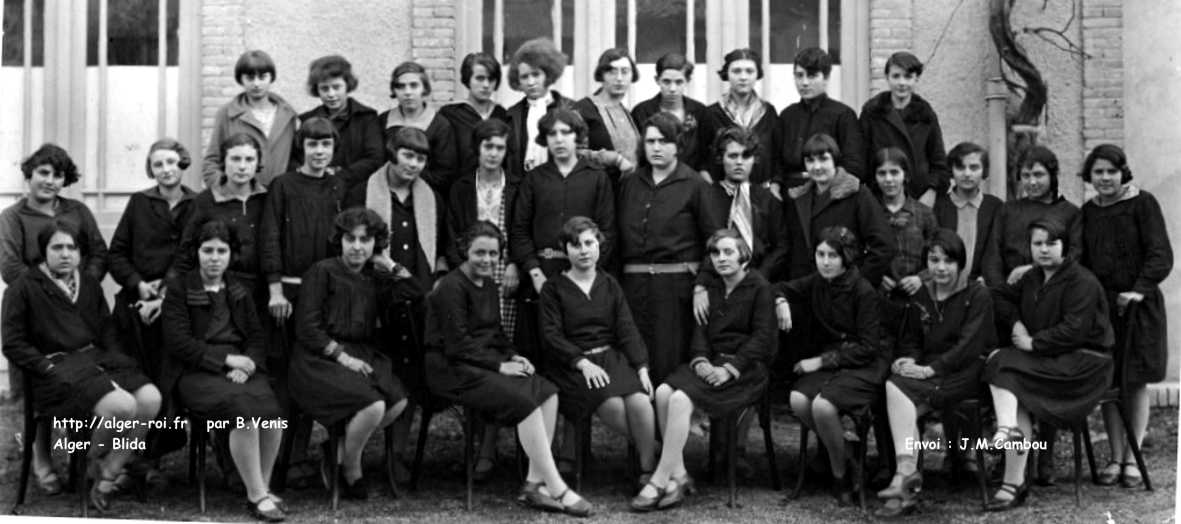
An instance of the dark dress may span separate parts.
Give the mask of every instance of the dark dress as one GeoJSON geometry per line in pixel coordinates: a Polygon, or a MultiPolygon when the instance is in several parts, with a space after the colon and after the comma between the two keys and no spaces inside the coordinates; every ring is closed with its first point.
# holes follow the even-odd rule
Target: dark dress
{"type": "MultiPolygon", "coordinates": [[[[528,98],[523,98],[508,108],[505,115],[511,130],[508,152],[503,166],[509,173],[518,177],[524,177],[526,172],[524,168],[529,134],[527,129],[529,106],[528,98]]],[[[560,108],[573,109],[574,101],[561,95],[558,91],[550,90],[551,101],[546,107],[547,112],[560,108]]],[[[578,146],[585,147],[585,143],[578,146]]]]}
{"type": "Polygon", "coordinates": [[[164,352],[162,321],[144,324],[139,314],[132,306],[140,300],[138,285],[142,282],[150,282],[159,279],[171,280],[176,275],[171,271],[184,228],[193,214],[195,192],[182,185],[182,197],[171,209],[157,186],[132,194],[113,235],[108,253],[108,263],[111,276],[122,288],[116,296],[113,316],[123,336],[124,345],[140,363],[146,373],[159,382],[164,352]]]}
{"type": "MultiPolygon", "coordinates": [[[[479,167],[478,144],[474,144],[472,134],[476,126],[485,119],[468,103],[463,101],[446,105],[439,109],[438,115],[448,122],[451,135],[448,139],[452,144],[457,172],[453,181],[462,179],[474,173],[479,167]]],[[[508,124],[508,116],[505,108],[495,104],[489,118],[495,118],[508,124]]],[[[509,164],[507,155],[504,164],[506,168],[509,164]]]]}
{"type": "MultiPolygon", "coordinates": [[[[424,108],[423,120],[429,122],[422,130],[427,136],[430,154],[428,164],[421,176],[435,191],[442,195],[447,195],[451,184],[460,176],[457,163],[459,157],[450,120],[442,117],[441,112],[437,111],[433,105],[427,104],[424,108]]],[[[394,119],[390,118],[391,112],[396,111],[396,108],[378,114],[378,121],[382,128],[383,144],[388,144],[398,130],[408,125],[400,122],[400,113],[396,114],[394,119]]],[[[393,161],[392,157],[385,160],[393,161]]]]}
{"type": "Polygon", "coordinates": [[[509,236],[511,257],[518,266],[525,280],[531,270],[540,267],[549,279],[570,266],[565,258],[565,248],[558,239],[565,221],[576,216],[585,216],[595,221],[605,238],[600,247],[600,265],[605,265],[611,256],[615,241],[616,207],[611,184],[606,174],[580,159],[570,173],[563,176],[552,160],[527,173],[521,181],[514,206],[509,236]],[[561,253],[561,258],[546,258],[539,255],[547,249],[561,253]]]}
{"type": "Polygon", "coordinates": [[[237,417],[275,419],[282,416],[283,412],[267,378],[265,337],[250,290],[240,283],[228,278],[220,290],[213,292],[204,289],[199,270],[195,270],[169,283],[162,316],[165,327],[165,346],[169,352],[165,375],[159,384],[162,390],[175,388],[181,403],[197,416],[209,420],[236,421],[237,417]],[[225,358],[233,353],[250,357],[256,363],[256,370],[245,383],[239,384],[228,379],[225,358]]]}
{"type": "Polygon", "coordinates": [[[142,373],[134,359],[125,354],[120,342],[99,282],[84,273],[77,273],[78,296],[75,302],[39,267],[33,266],[5,289],[3,299],[1,324],[3,354],[30,377],[36,410],[53,416],[89,420],[96,404],[104,396],[118,387],[132,393],[151,381],[142,373]]]}
{"type": "Polygon", "coordinates": [[[428,295],[426,344],[428,353],[426,359],[426,379],[433,394],[479,412],[497,426],[515,426],[531,414],[550,397],[558,393],[557,386],[537,374],[527,377],[508,376],[499,373],[499,366],[516,354],[503,332],[499,319],[498,287],[487,281],[478,286],[458,268],[438,281],[436,288],[428,295]]]}
{"type": "Polygon", "coordinates": [[[36,239],[39,231],[57,219],[72,224],[80,233],[78,245],[82,259],[78,270],[100,283],[107,273],[107,247],[91,210],[83,202],[59,196],[55,215],[51,216],[34,209],[27,204],[28,197],[23,197],[0,213],[0,276],[6,284],[12,284],[19,276],[35,267],[41,259],[41,252],[36,239]]]}
{"type": "Polygon", "coordinates": [[[874,286],[880,285],[881,277],[887,274],[895,254],[894,239],[889,229],[884,208],[862,183],[855,177],[838,169],[826,193],[817,195],[814,184],[810,182],[790,189],[787,194],[794,200],[806,242],[808,260],[812,260],[817,238],[824,229],[834,226],[844,226],[854,233],[864,250],[864,256],[860,259],[859,266],[864,277],[874,286]]]}
{"type": "Polygon", "coordinates": [[[267,203],[262,214],[260,241],[260,268],[268,283],[279,282],[282,277],[299,277],[319,261],[339,253],[340,246],[333,243],[335,217],[342,209],[342,201],[345,196],[345,181],[335,175],[326,174],[319,178],[306,175],[297,170],[278,176],[268,189],[267,203]]]}
{"type": "MultiPolygon", "coordinates": [[[[874,96],[865,103],[860,113],[860,122],[864,144],[865,166],[871,165],[874,154],[882,148],[897,147],[907,154],[911,167],[906,185],[908,195],[917,199],[929,189],[933,189],[936,195],[946,192],[950,184],[951,176],[945,152],[941,127],[935,111],[927,101],[917,94],[912,94],[909,104],[901,110],[896,110],[893,105],[891,92],[885,91],[874,96]]],[[[860,176],[865,183],[871,184],[875,174],[866,169],[860,176]]]]}
{"type": "MultiPolygon", "coordinates": [[[[386,155],[383,142],[382,125],[375,110],[349,97],[346,108],[339,114],[332,118],[327,107],[322,104],[311,110],[299,115],[300,126],[312,117],[320,117],[330,119],[338,131],[340,139],[336,142],[331,166],[336,169],[335,175],[345,181],[346,192],[357,185],[363,185],[369,176],[385,162],[386,155]]],[[[291,166],[302,165],[301,147],[297,147],[292,150],[291,166]]]]}
{"type": "Polygon", "coordinates": [[[1158,285],[1170,274],[1173,263],[1173,252],[1160,206],[1153,195],[1130,185],[1123,199],[1113,204],[1101,207],[1094,199],[1082,207],[1082,225],[1084,241],[1081,263],[1094,273],[1105,290],[1117,343],[1122,345],[1127,328],[1127,319],[1118,316],[1116,301],[1120,292],[1135,291],[1144,295],[1144,300],[1139,303],[1135,316],[1125,378],[1131,384],[1154,383],[1164,379],[1168,370],[1168,351],[1164,297],[1158,285]]]}
{"type": "Polygon", "coordinates": [[[359,274],[351,271],[338,256],[315,263],[304,275],[295,314],[297,342],[290,366],[290,381],[291,395],[298,406],[317,421],[326,426],[350,419],[356,412],[378,401],[384,401],[387,410],[407,396],[402,385],[394,375],[390,358],[378,348],[378,315],[410,284],[409,279],[395,281],[393,275],[376,269],[368,262],[359,274]],[[345,367],[324,355],[324,350],[333,340],[341,345],[344,353],[368,363],[374,371],[367,377],[345,367]]]}
{"type": "Polygon", "coordinates": [[[785,297],[792,306],[794,322],[796,309],[811,308],[814,326],[810,329],[807,354],[803,358],[819,355],[822,360],[821,369],[797,378],[791,389],[799,392],[812,399],[821,394],[843,412],[850,412],[869,407],[881,393],[882,385],[889,366],[890,356],[881,346],[880,297],[855,267],[830,280],[826,280],[817,273],[795,280],[778,284],[777,296],[785,297]]]}
{"type": "MultiPolygon", "coordinates": [[[[701,124],[705,117],[707,107],[697,100],[684,96],[683,103],[685,117],[682,122],[684,129],[678,148],[678,160],[696,171],[707,169],[713,162],[704,158],[701,150],[711,148],[712,142],[702,137],[700,133],[701,124]]],[[[641,140],[644,125],[652,116],[662,111],[660,107],[661,94],[657,93],[653,98],[640,102],[632,109],[631,114],[634,122],[641,129],[641,140]]]]}
{"type": "Polygon", "coordinates": [[[1067,260],[1047,282],[1042,268],[1035,266],[1014,285],[1005,284],[993,289],[998,320],[1006,329],[1003,333],[1008,334],[1015,323],[1020,320],[1033,338],[1032,351],[1024,351],[1011,347],[999,349],[987,358],[983,379],[991,384],[1013,392],[1022,406],[1038,420],[1060,427],[1067,427],[1090,412],[1111,383],[1114,366],[1110,353],[1114,338],[1103,288],[1091,272],[1076,262],[1067,260]]]}
{"type": "Polygon", "coordinates": [[[936,374],[926,380],[909,378],[894,374],[888,378],[917,406],[928,406],[934,409],[951,406],[964,399],[977,397],[981,389],[980,378],[984,356],[997,345],[994,323],[993,303],[989,290],[975,280],[942,301],[935,300],[933,285],[926,285],[915,297],[912,311],[918,316],[917,329],[907,331],[895,351],[894,359],[909,357],[919,366],[930,366],[936,374]]]}
{"type": "Polygon", "coordinates": [[[982,261],[985,281],[994,286],[1004,283],[1012,270],[1019,266],[1032,263],[1028,226],[1035,220],[1046,218],[1055,220],[1067,228],[1069,240],[1067,258],[1077,261],[1082,251],[1082,222],[1079,208],[1059,195],[1051,204],[1026,198],[1005,202],[1001,208],[997,231],[993,238],[997,246],[988,252],[986,257],[982,261]]]}
{"type": "MultiPolygon", "coordinates": [[[[793,199],[780,202],[768,189],[758,185],[750,184],[751,226],[754,241],[751,247],[753,252],[749,267],[760,271],[770,281],[788,280],[793,276],[804,276],[809,270],[810,264],[803,233],[793,199]]],[[[729,217],[735,196],[722,184],[722,179],[713,183],[708,192],[708,201],[713,209],[714,216],[719,218],[726,226],[733,227],[729,217]]],[[[713,274],[712,265],[706,264],[709,271],[703,271],[700,275],[713,274]]]]}
{"type": "Polygon", "coordinates": [[[692,296],[696,272],[705,256],[705,244],[710,236],[722,226],[722,218],[716,217],[708,199],[709,185],[693,170],[678,162],[675,171],[657,185],[653,182],[651,166],[646,166],[622,180],[618,197],[619,249],[623,266],[622,285],[640,332],[649,351],[650,377],[654,384],[660,383],[676,368],[687,361],[693,329],[692,296]],[[650,269],[655,264],[670,266],[681,265],[683,270],[661,273],[650,269]]]}
{"type": "MultiPolygon", "coordinates": [[[[967,279],[974,280],[984,276],[983,261],[990,256],[989,251],[999,248],[995,238],[999,231],[1000,211],[1003,203],[998,197],[987,194],[981,194],[981,201],[978,209],[970,208],[958,208],[947,192],[937,195],[933,208],[933,212],[939,227],[946,228],[958,232],[959,213],[965,209],[969,209],[976,214],[975,240],[968,272],[967,279]]],[[[1001,284],[986,280],[984,285],[993,286],[1001,284]]]]}
{"type": "Polygon", "coordinates": [[[542,289],[540,302],[542,331],[546,348],[545,374],[560,389],[559,406],[567,419],[576,420],[596,409],[606,400],[613,397],[624,397],[644,391],[636,370],[648,364],[647,349],[636,327],[621,286],[612,276],[604,272],[597,272],[588,295],[564,273],[546,281],[542,289]],[[581,371],[575,366],[584,358],[599,366],[609,375],[609,382],[604,388],[589,389],[581,371]],[[584,353],[596,349],[592,355],[584,353]]]}
{"type": "MultiPolygon", "coordinates": [[[[781,142],[779,123],[775,106],[760,98],[761,109],[750,129],[757,137],[760,143],[760,152],[752,169],[749,180],[754,184],[762,184],[766,182],[778,182],[780,177],[778,146],[781,142]]],[[[698,136],[701,145],[697,161],[692,163],[710,171],[711,177],[715,180],[722,178],[721,166],[714,160],[720,154],[711,147],[718,134],[723,130],[729,127],[739,126],[720,102],[715,102],[706,109],[698,136]]]]}
{"type": "MultiPolygon", "coordinates": [[[[214,186],[199,193],[193,200],[193,213],[182,234],[178,255],[174,259],[173,274],[183,274],[197,267],[197,238],[203,225],[213,219],[221,220],[235,233],[239,246],[231,260],[226,274],[255,289],[256,293],[265,286],[260,285],[260,252],[258,239],[266,197],[266,188],[254,182],[251,194],[243,201],[228,195],[223,184],[214,186]]],[[[255,294],[255,300],[259,299],[261,295],[255,294]]]]}
{"type": "Polygon", "coordinates": [[[764,391],[768,380],[768,367],[778,348],[777,334],[778,330],[774,310],[774,295],[771,284],[756,271],[751,271],[727,296],[724,282],[719,279],[707,286],[710,303],[709,319],[706,326],[696,325],[690,349],[691,362],[678,367],[665,381],[667,385],[686,394],[696,407],[711,417],[721,417],[757,402],[764,391]],[[691,367],[699,361],[708,361],[714,365],[726,367],[734,377],[719,387],[712,386],[697,376],[691,367]]]}
{"type": "Polygon", "coordinates": [[[779,114],[780,138],[778,153],[782,173],[780,183],[787,187],[794,187],[805,182],[802,174],[805,170],[803,155],[803,145],[812,136],[819,133],[827,134],[835,140],[841,153],[834,163],[854,176],[861,177],[867,168],[863,156],[864,146],[857,115],[851,107],[830,98],[824,93],[814,98],[797,102],[790,105],[779,114]]]}

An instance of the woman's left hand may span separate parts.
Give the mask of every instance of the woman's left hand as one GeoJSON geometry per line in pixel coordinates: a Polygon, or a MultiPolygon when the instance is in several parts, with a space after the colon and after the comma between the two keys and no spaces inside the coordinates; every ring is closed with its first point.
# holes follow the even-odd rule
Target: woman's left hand
{"type": "Polygon", "coordinates": [[[231,369],[226,375],[227,379],[237,384],[242,384],[246,382],[249,377],[245,372],[240,369],[231,369]]]}
{"type": "Polygon", "coordinates": [[[520,355],[513,355],[510,360],[516,362],[520,363],[523,367],[524,372],[527,376],[532,376],[535,372],[535,368],[531,362],[525,357],[520,355]]]}
{"type": "Polygon", "coordinates": [[[898,286],[909,295],[914,295],[922,288],[922,281],[920,277],[916,275],[912,275],[903,278],[898,282],[898,286]]]}
{"type": "Polygon", "coordinates": [[[712,386],[719,387],[733,378],[729,371],[723,366],[714,366],[713,370],[709,377],[705,380],[712,386]]]}
{"type": "Polygon", "coordinates": [[[1018,321],[1013,325],[1011,336],[1011,340],[1015,348],[1025,351],[1032,351],[1032,338],[1027,329],[1022,322],[1018,321]]]}
{"type": "Polygon", "coordinates": [[[651,398],[653,395],[653,388],[647,367],[641,367],[637,372],[644,392],[651,398]]]}
{"type": "Polygon", "coordinates": [[[515,263],[511,263],[506,266],[502,282],[503,288],[503,296],[508,297],[512,296],[518,288],[520,283],[520,277],[518,268],[515,263]]]}
{"type": "Polygon", "coordinates": [[[1145,298],[1143,294],[1135,291],[1129,291],[1118,294],[1117,298],[1117,312],[1120,316],[1124,315],[1128,306],[1133,302],[1138,303],[1142,302],[1145,298]]]}
{"type": "Polygon", "coordinates": [[[793,366],[793,371],[798,375],[802,375],[820,370],[822,361],[820,357],[813,357],[811,358],[801,360],[793,366]]]}

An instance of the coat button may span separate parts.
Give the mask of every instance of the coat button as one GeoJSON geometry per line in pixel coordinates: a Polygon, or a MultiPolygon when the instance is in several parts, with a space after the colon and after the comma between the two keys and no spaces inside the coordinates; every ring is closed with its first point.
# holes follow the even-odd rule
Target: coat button
{"type": "Polygon", "coordinates": [[[404,221],[401,223],[402,227],[408,227],[408,222],[406,221],[404,221]]]}
{"type": "Polygon", "coordinates": [[[408,244],[403,244],[402,249],[405,250],[409,250],[409,248],[408,244]]]}

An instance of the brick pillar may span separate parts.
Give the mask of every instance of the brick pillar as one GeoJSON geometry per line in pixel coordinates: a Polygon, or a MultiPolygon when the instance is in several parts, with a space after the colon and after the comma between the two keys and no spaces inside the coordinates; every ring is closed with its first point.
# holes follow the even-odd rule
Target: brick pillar
{"type": "Polygon", "coordinates": [[[237,59],[245,49],[244,0],[203,0],[201,8],[201,91],[200,95],[201,111],[201,134],[202,150],[193,153],[197,155],[202,154],[210,139],[217,110],[241,91],[234,78],[233,72],[237,59]]]}
{"type": "Polygon", "coordinates": [[[1123,85],[1124,81],[1122,28],[1123,24],[1123,0],[1084,0],[1082,12],[1082,48],[1091,57],[1083,62],[1083,132],[1084,148],[1088,151],[1102,143],[1113,143],[1122,146],[1124,137],[1123,85]]]}
{"type": "Polygon", "coordinates": [[[912,51],[914,42],[913,37],[913,7],[912,0],[873,0],[870,9],[869,29],[870,33],[871,79],[871,92],[876,93],[886,89],[884,70],[885,63],[892,54],[899,51],[912,51]]]}
{"type": "Polygon", "coordinates": [[[413,0],[413,20],[411,40],[412,50],[412,59],[426,68],[432,83],[431,99],[439,103],[452,100],[456,91],[457,69],[455,52],[456,42],[456,13],[455,0],[413,0]]]}

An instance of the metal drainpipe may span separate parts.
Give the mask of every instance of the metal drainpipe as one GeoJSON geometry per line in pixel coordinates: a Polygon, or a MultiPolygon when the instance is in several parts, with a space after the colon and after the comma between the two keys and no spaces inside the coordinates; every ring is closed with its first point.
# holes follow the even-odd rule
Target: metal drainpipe
{"type": "Polygon", "coordinates": [[[988,130],[989,169],[987,185],[988,192],[1004,200],[1007,200],[1007,134],[1005,113],[1008,96],[1008,92],[1001,77],[994,77],[987,80],[986,95],[988,130]]]}

